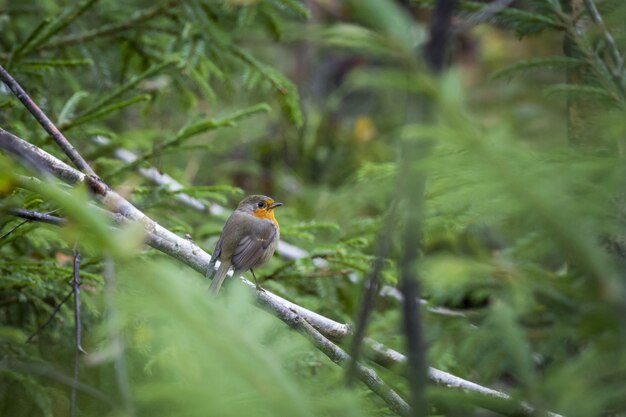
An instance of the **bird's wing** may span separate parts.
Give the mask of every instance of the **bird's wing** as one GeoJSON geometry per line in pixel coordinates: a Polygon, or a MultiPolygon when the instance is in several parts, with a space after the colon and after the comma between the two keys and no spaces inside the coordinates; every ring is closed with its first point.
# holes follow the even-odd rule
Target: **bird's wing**
{"type": "Polygon", "coordinates": [[[277,237],[277,229],[270,222],[255,233],[251,235],[247,235],[242,237],[231,259],[234,267],[238,270],[244,271],[255,267],[261,263],[265,262],[268,258],[267,249],[277,237]]]}

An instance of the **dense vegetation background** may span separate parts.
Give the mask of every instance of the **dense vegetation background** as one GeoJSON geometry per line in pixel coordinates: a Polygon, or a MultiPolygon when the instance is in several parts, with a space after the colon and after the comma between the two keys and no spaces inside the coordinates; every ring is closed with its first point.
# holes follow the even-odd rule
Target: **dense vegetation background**
{"type": "MultiPolygon", "coordinates": [[[[423,337],[413,358],[425,357],[428,365],[505,392],[533,407],[569,416],[626,416],[626,324],[624,194],[626,4],[619,0],[577,0],[459,1],[449,24],[432,19],[434,7],[456,6],[453,1],[330,0],[32,1],[0,0],[0,64],[10,72],[88,161],[100,177],[158,223],[211,252],[228,213],[245,194],[264,193],[286,204],[277,211],[283,240],[308,251],[298,259],[278,255],[256,273],[265,289],[340,322],[364,324],[367,336],[405,353],[407,340],[423,337]],[[402,293],[423,297],[419,326],[403,325],[402,293]],[[150,166],[176,179],[184,188],[174,191],[145,177],[150,166]],[[380,266],[381,280],[373,306],[363,294],[380,266]],[[450,33],[449,42],[433,45],[434,27],[450,33]],[[205,208],[194,208],[180,200],[181,194],[195,197],[205,208]],[[122,160],[123,149],[138,156],[136,163],[122,160]],[[431,58],[441,55],[443,73],[431,58]]],[[[275,317],[254,306],[250,292],[233,282],[216,300],[209,300],[202,276],[171,257],[143,246],[140,226],[114,227],[82,187],[68,187],[5,153],[0,154],[0,411],[2,416],[228,416],[395,415],[382,400],[362,384],[346,384],[345,371],[275,317]],[[76,252],[80,253],[82,346],[87,354],[76,354],[72,276],[76,252]],[[10,213],[18,207],[68,219],[64,227],[24,221],[10,213]],[[37,177],[46,184],[29,186],[24,176],[37,177]]],[[[413,415],[527,415],[533,411],[443,386],[414,384],[421,370],[403,365],[387,368],[360,357],[410,404],[428,404],[413,415]]],[[[0,127],[67,161],[63,154],[5,85],[0,86],[0,127]]]]}

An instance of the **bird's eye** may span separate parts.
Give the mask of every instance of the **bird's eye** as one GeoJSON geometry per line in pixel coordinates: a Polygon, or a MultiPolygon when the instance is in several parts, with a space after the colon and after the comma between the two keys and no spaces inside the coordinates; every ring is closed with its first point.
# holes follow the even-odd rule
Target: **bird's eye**
{"type": "Polygon", "coordinates": [[[264,207],[264,202],[259,202],[258,201],[257,206],[260,208],[264,207]]]}

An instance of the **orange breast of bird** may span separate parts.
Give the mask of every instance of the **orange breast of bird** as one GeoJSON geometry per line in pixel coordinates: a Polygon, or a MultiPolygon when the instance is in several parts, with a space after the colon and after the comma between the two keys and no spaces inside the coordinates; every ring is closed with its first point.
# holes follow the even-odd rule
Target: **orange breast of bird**
{"type": "Polygon", "coordinates": [[[253,215],[258,218],[268,219],[272,221],[275,225],[278,231],[280,230],[280,227],[278,222],[274,215],[274,211],[271,209],[259,208],[254,210],[253,215]]]}

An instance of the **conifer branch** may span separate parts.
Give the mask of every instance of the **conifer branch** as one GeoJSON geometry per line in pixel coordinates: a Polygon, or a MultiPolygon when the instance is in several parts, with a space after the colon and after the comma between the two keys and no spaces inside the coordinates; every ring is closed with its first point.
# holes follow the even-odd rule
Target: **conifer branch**
{"type": "Polygon", "coordinates": [[[134,29],[140,24],[144,23],[161,15],[179,3],[179,0],[172,0],[160,6],[145,10],[139,13],[134,17],[120,23],[106,25],[97,29],[75,35],[67,36],[42,46],[40,49],[55,49],[80,44],[94,40],[100,39],[104,37],[114,35],[125,31],[134,29]]]}

